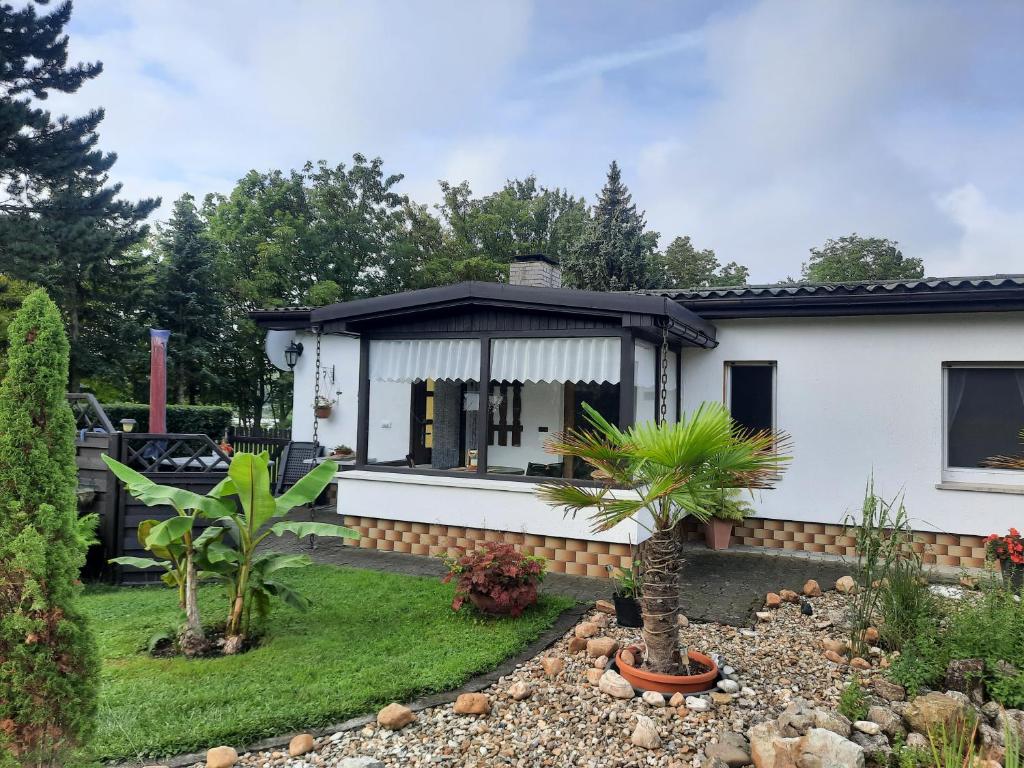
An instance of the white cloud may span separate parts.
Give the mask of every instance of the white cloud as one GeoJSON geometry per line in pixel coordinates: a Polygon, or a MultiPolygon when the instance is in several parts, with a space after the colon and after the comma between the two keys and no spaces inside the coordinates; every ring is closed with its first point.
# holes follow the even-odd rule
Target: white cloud
{"type": "Polygon", "coordinates": [[[968,183],[947,193],[936,201],[939,210],[946,214],[963,231],[960,240],[952,247],[934,255],[934,261],[948,267],[949,274],[974,274],[969,270],[976,265],[992,265],[983,272],[1024,272],[1024,265],[1019,255],[1024,238],[1024,209],[1004,210],[993,204],[974,184],[968,183]]]}

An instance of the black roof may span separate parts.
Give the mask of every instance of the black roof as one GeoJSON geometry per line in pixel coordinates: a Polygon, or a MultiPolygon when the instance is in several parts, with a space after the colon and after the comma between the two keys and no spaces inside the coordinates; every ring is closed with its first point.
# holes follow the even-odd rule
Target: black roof
{"type": "Polygon", "coordinates": [[[929,278],[903,281],[870,281],[823,283],[806,283],[689,289],[651,289],[634,293],[670,298],[707,319],[742,317],[761,317],[906,314],[1024,310],[1024,274],[971,277],[929,278]]]}

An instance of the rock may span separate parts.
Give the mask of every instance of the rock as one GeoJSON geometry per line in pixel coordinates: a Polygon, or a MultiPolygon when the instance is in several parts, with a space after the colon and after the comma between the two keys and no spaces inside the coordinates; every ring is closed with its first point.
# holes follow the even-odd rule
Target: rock
{"type": "Polygon", "coordinates": [[[687,696],[684,700],[684,704],[687,709],[694,712],[705,712],[711,709],[711,704],[708,700],[694,696],[687,696]]]}
{"type": "Polygon", "coordinates": [[[587,621],[589,622],[582,622],[575,627],[575,637],[584,639],[593,637],[598,633],[599,629],[595,623],[587,621]]]}
{"type": "Polygon", "coordinates": [[[679,692],[675,692],[671,697],[668,702],[670,707],[679,707],[684,705],[685,699],[685,695],[679,692]]]}
{"type": "Polygon", "coordinates": [[[834,663],[843,665],[847,664],[847,658],[831,650],[826,650],[824,655],[826,659],[834,663]]]}
{"type": "Polygon", "coordinates": [[[290,741],[288,747],[288,752],[289,756],[294,757],[300,756],[306,754],[314,749],[314,740],[312,735],[308,733],[305,733],[294,736],[290,741]]]}
{"type": "Polygon", "coordinates": [[[587,649],[588,640],[585,638],[574,637],[570,639],[568,646],[568,652],[571,654],[577,654],[587,649]]]}
{"type": "Polygon", "coordinates": [[[563,671],[564,667],[564,663],[561,658],[554,656],[547,656],[542,659],[541,665],[545,673],[548,677],[555,677],[563,671]]]}
{"type": "Polygon", "coordinates": [[[603,670],[606,668],[609,662],[609,658],[605,656],[601,656],[594,660],[594,667],[603,670]]]}
{"type": "Polygon", "coordinates": [[[868,720],[878,725],[885,734],[891,738],[903,738],[906,734],[902,721],[902,717],[886,707],[876,705],[870,707],[868,711],[868,720]]]}
{"type": "Polygon", "coordinates": [[[906,697],[906,691],[904,687],[881,677],[876,677],[872,683],[872,687],[875,693],[882,698],[890,702],[904,701],[906,697]]]}
{"type": "Polygon", "coordinates": [[[628,666],[636,666],[636,660],[634,655],[632,651],[628,649],[624,649],[619,655],[622,662],[628,666]]]}
{"type": "Polygon", "coordinates": [[[858,731],[854,731],[850,738],[851,742],[862,748],[865,754],[870,758],[872,762],[883,766],[888,764],[891,753],[891,748],[887,738],[884,734],[868,734],[858,731]]]}
{"type": "Polygon", "coordinates": [[[586,675],[588,682],[592,685],[598,685],[605,670],[594,667],[587,670],[586,675]]]}
{"type": "Polygon", "coordinates": [[[687,617],[682,614],[677,614],[677,625],[681,627],[685,627],[689,625],[689,621],[687,617]]]}
{"type": "Polygon", "coordinates": [[[595,658],[603,656],[609,657],[613,656],[618,647],[618,643],[614,638],[608,637],[601,637],[589,639],[587,645],[587,653],[591,658],[595,658]]]}
{"type": "Polygon", "coordinates": [[[532,695],[532,688],[525,681],[515,681],[510,687],[508,691],[511,698],[515,701],[522,701],[528,698],[532,695]]]}
{"type": "Polygon", "coordinates": [[[853,594],[856,590],[856,583],[852,576],[846,575],[837,579],[835,586],[836,590],[843,594],[853,594]]]}
{"type": "Polygon", "coordinates": [[[759,621],[764,622],[768,622],[772,620],[774,614],[768,611],[762,612],[756,612],[756,616],[759,621]]]}
{"type": "Polygon", "coordinates": [[[454,710],[455,714],[464,715],[484,715],[489,714],[491,710],[491,706],[489,698],[486,694],[480,693],[463,693],[458,696],[454,705],[454,710]]]}
{"type": "Polygon", "coordinates": [[[876,722],[860,720],[862,721],[855,721],[852,725],[854,730],[863,733],[874,736],[880,734],[882,730],[881,726],[876,722]]]}
{"type": "Polygon", "coordinates": [[[615,608],[613,602],[606,600],[597,600],[595,603],[595,610],[602,613],[613,615],[615,614],[615,608]]]}
{"type": "Polygon", "coordinates": [[[238,761],[238,753],[233,747],[227,746],[218,746],[208,750],[206,757],[206,768],[230,768],[238,761]]]}
{"type": "Polygon", "coordinates": [[[654,722],[651,718],[643,715],[637,715],[637,725],[636,725],[630,739],[631,743],[637,746],[647,749],[658,749],[661,745],[661,739],[654,722]]]}
{"type": "Polygon", "coordinates": [[[945,686],[947,690],[960,692],[968,696],[971,702],[980,706],[984,703],[984,684],[985,662],[981,659],[954,659],[949,662],[945,676],[945,686]]]}
{"type": "Polygon", "coordinates": [[[928,733],[930,729],[934,729],[942,725],[946,727],[953,727],[959,719],[964,718],[967,714],[968,708],[964,703],[953,697],[936,692],[916,696],[910,703],[904,714],[904,719],[911,730],[923,733],[928,733]]]}
{"type": "Polygon", "coordinates": [[[391,703],[378,712],[377,719],[377,723],[379,726],[389,730],[399,730],[416,720],[416,714],[406,707],[398,703],[391,703]]]}
{"type": "Polygon", "coordinates": [[[852,726],[851,721],[839,712],[821,709],[817,709],[813,715],[813,727],[831,731],[844,738],[849,738],[852,726]]]}
{"type": "Polygon", "coordinates": [[[727,679],[725,679],[718,681],[717,688],[721,691],[729,694],[738,693],[740,689],[740,685],[735,681],[727,679]]]}
{"type": "Polygon", "coordinates": [[[766,594],[765,607],[772,609],[778,609],[782,603],[782,599],[780,595],[774,592],[770,592],[766,594]]]}
{"type": "Polygon", "coordinates": [[[866,644],[875,645],[879,642],[880,636],[878,629],[872,626],[869,626],[861,633],[861,637],[866,644]]]}
{"type": "Polygon", "coordinates": [[[741,768],[752,763],[749,742],[740,734],[727,731],[719,735],[719,741],[705,747],[705,754],[709,760],[719,760],[730,768],[741,768]]]}
{"type": "Polygon", "coordinates": [[[795,737],[804,735],[814,725],[813,711],[807,711],[801,707],[794,710],[791,705],[776,721],[779,733],[783,737],[795,737]]]}
{"type": "Polygon", "coordinates": [[[642,695],[642,700],[651,707],[662,707],[666,706],[666,701],[664,696],[661,692],[647,690],[642,695]]]}
{"type": "Polygon", "coordinates": [[[779,594],[783,602],[796,604],[799,603],[799,595],[794,590],[784,589],[780,590],[779,594]]]}
{"type": "Polygon", "coordinates": [[[386,768],[385,764],[371,757],[365,756],[356,756],[342,759],[337,765],[337,768],[386,768]]]}
{"type": "Polygon", "coordinates": [[[802,594],[807,597],[818,597],[822,595],[822,591],[817,581],[812,579],[805,581],[802,591],[802,594]]]}
{"type": "Polygon", "coordinates": [[[910,732],[906,738],[906,746],[913,749],[926,750],[930,749],[930,743],[927,737],[923,734],[915,732],[910,732]]]}
{"type": "Polygon", "coordinates": [[[600,629],[607,629],[610,623],[609,616],[604,613],[597,613],[589,620],[600,629]]]}
{"type": "Polygon", "coordinates": [[[599,681],[599,690],[604,693],[615,698],[627,699],[631,699],[636,695],[630,683],[615,671],[609,669],[605,671],[599,681]]]}
{"type": "Polygon", "coordinates": [[[734,700],[732,695],[718,691],[713,691],[709,694],[713,704],[717,706],[731,705],[734,700]]]}
{"type": "Polygon", "coordinates": [[[1004,761],[1006,754],[1005,743],[1003,733],[986,724],[983,723],[978,725],[977,734],[979,745],[979,755],[982,759],[992,761],[1000,764],[1004,761]]]}
{"type": "Polygon", "coordinates": [[[829,730],[813,728],[799,741],[797,768],[862,768],[865,764],[865,750],[854,741],[848,740],[829,730]]]}
{"type": "Polygon", "coordinates": [[[836,639],[827,637],[822,639],[821,643],[823,648],[826,650],[830,650],[838,654],[845,654],[849,647],[848,641],[841,639],[836,639]]]}
{"type": "Polygon", "coordinates": [[[850,666],[856,669],[861,670],[868,670],[871,668],[871,664],[868,661],[861,657],[855,657],[850,660],[850,666]]]}

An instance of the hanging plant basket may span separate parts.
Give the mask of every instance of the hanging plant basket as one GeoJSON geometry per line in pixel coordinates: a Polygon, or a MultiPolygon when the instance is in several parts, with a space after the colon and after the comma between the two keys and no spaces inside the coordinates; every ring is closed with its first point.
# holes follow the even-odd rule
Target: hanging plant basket
{"type": "Polygon", "coordinates": [[[319,405],[314,408],[315,416],[319,419],[325,419],[330,417],[332,413],[332,405],[319,405]]]}

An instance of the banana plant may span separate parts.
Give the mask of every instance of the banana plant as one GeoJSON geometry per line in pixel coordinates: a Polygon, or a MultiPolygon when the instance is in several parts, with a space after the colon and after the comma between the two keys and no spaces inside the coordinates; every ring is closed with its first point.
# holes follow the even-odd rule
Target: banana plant
{"type": "Polygon", "coordinates": [[[226,585],[229,599],[225,653],[235,652],[241,647],[247,631],[252,605],[260,613],[265,613],[273,596],[296,607],[305,607],[304,599],[275,577],[279,571],[311,565],[308,555],[270,552],[257,553],[257,548],[270,535],[281,536],[289,532],[299,537],[310,535],[325,537],[359,538],[359,533],[343,526],[325,523],[279,520],[295,507],[313,502],[338,472],[338,464],[327,460],[312,470],[282,495],[275,498],[270,491],[269,455],[265,452],[258,454],[239,452],[234,455],[226,478],[208,493],[211,497],[232,501],[231,512],[217,521],[216,526],[221,532],[212,536],[203,546],[204,567],[221,578],[226,585]]]}
{"type": "Polygon", "coordinates": [[[185,655],[195,655],[205,647],[205,638],[200,618],[196,591],[199,578],[196,560],[200,545],[204,545],[215,539],[220,532],[208,529],[199,536],[193,536],[194,523],[198,515],[214,518],[219,518],[231,512],[233,506],[230,501],[213,495],[203,496],[184,489],[160,484],[104,454],[102,459],[123,484],[131,495],[148,506],[171,506],[177,515],[162,521],[148,520],[139,525],[138,536],[143,547],[154,554],[155,558],[120,557],[111,559],[111,563],[141,568],[160,567],[165,569],[164,582],[178,589],[180,606],[185,614],[185,622],[179,634],[179,643],[185,655]]]}

